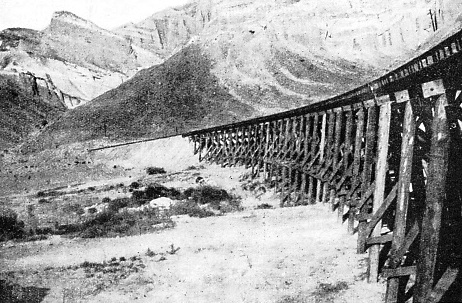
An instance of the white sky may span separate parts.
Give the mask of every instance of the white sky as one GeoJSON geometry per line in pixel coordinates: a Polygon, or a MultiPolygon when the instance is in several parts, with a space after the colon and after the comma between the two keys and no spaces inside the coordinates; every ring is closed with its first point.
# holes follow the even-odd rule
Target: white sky
{"type": "Polygon", "coordinates": [[[50,22],[53,12],[65,10],[73,13],[96,24],[101,27],[107,29],[111,29],[129,22],[138,22],[165,8],[178,6],[191,1],[189,0],[0,0],[0,30],[11,27],[17,27],[30,28],[38,30],[44,29],[50,22]]]}

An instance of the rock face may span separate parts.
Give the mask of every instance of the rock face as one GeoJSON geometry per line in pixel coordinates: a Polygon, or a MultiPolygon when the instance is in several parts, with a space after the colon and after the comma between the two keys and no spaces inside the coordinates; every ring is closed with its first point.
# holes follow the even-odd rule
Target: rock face
{"type": "Polygon", "coordinates": [[[60,103],[71,108],[84,104],[65,114],[62,119],[49,127],[34,142],[41,146],[107,137],[113,140],[127,140],[177,134],[188,130],[232,122],[313,103],[349,90],[375,78],[423,49],[455,28],[460,28],[459,12],[462,8],[462,2],[455,0],[408,0],[391,2],[375,0],[197,0],[184,6],[157,13],[139,23],[125,25],[111,31],[105,30],[70,13],[60,12],[55,14],[48,28],[41,32],[19,29],[11,29],[0,33],[0,69],[33,74],[38,85],[50,87],[60,95],[75,98],[70,101],[62,97],[60,103]],[[154,66],[136,73],[140,68],[154,66]]]}
{"type": "Polygon", "coordinates": [[[3,151],[19,143],[32,134],[36,134],[44,129],[58,116],[66,109],[53,89],[47,90],[37,85],[37,79],[29,74],[4,73],[0,73],[0,150],[3,151]]]}
{"type": "Polygon", "coordinates": [[[35,76],[38,80],[37,85],[47,90],[51,85],[61,98],[61,103],[68,108],[73,108],[89,101],[110,89],[119,85],[132,76],[141,69],[162,62],[161,58],[153,53],[136,46],[122,36],[100,28],[92,23],[67,12],[57,12],[53,16],[49,26],[43,31],[37,31],[17,28],[9,29],[0,32],[0,71],[23,73],[35,76]]]}
{"type": "Polygon", "coordinates": [[[205,27],[210,23],[212,17],[211,6],[211,0],[204,3],[190,3],[182,7],[168,9],[164,11],[157,13],[139,23],[130,23],[115,29],[114,32],[118,33],[144,49],[154,52],[163,58],[167,58],[176,50],[182,47],[190,41],[190,39],[200,34],[205,27]]]}
{"type": "Polygon", "coordinates": [[[137,24],[127,24],[115,30],[146,50],[152,51],[165,58],[183,46],[191,44],[198,45],[213,63],[211,71],[234,98],[254,108],[253,115],[266,114],[315,102],[346,91],[382,74],[402,61],[413,56],[417,48],[434,35],[436,29],[443,32],[454,26],[462,6],[459,0],[408,0],[397,2],[373,0],[325,0],[321,1],[285,0],[198,0],[183,6],[158,13],[137,24]]]}
{"type": "Polygon", "coordinates": [[[209,57],[196,45],[189,45],[173,56],[163,64],[149,68],[140,72],[128,81],[88,103],[65,113],[61,119],[52,125],[33,142],[30,142],[32,149],[40,149],[49,147],[59,144],[102,138],[107,137],[112,140],[123,141],[144,137],[175,135],[187,130],[240,120],[250,116],[255,112],[252,107],[236,99],[225,89],[220,84],[218,78],[211,73],[213,64],[209,57]]]}

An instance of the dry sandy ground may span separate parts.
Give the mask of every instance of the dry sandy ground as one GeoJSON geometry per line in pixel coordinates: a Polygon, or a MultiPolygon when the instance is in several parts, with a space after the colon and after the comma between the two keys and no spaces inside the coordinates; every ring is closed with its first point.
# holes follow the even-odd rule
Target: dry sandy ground
{"type": "Polygon", "coordinates": [[[300,302],[382,302],[385,287],[383,283],[366,284],[366,255],[355,254],[356,236],[346,234],[346,227],[337,222],[336,216],[323,205],[255,210],[256,205],[266,203],[277,206],[279,201],[270,191],[259,199],[241,189],[239,178],[246,170],[239,168],[223,168],[207,165],[188,174],[174,172],[198,163],[191,155],[191,146],[184,139],[175,139],[125,147],[121,150],[105,150],[91,156],[93,164],[123,167],[126,171],[116,172],[110,179],[96,178],[94,173],[86,175],[92,180],[82,180],[81,188],[136,180],[151,181],[144,171],[145,166],[170,162],[172,167],[167,167],[169,174],[161,178],[165,186],[185,188],[193,185],[198,174],[231,192],[243,196],[244,211],[223,216],[200,219],[185,216],[175,217],[176,227],[155,233],[129,237],[94,239],[69,239],[56,236],[44,241],[8,244],[0,246],[0,289],[23,298],[6,302],[273,302],[281,303],[300,302]],[[84,261],[101,263],[100,270],[82,267],[84,261]],[[109,262],[115,257],[118,262],[109,262]],[[121,256],[127,260],[119,262],[121,256]],[[103,163],[104,158],[111,163],[103,163]],[[153,253],[147,256],[148,249],[153,253]]]}
{"type": "Polygon", "coordinates": [[[365,255],[355,255],[355,237],[346,234],[345,227],[336,222],[335,216],[322,205],[281,209],[247,211],[226,216],[200,219],[178,216],[176,228],[153,234],[122,238],[78,240],[55,239],[1,249],[2,256],[1,277],[17,283],[23,287],[31,286],[49,289],[42,302],[369,302],[382,302],[384,284],[367,284],[364,280],[366,269],[365,255]],[[85,261],[100,262],[122,257],[140,256],[145,267],[124,279],[107,281],[111,276],[100,275],[87,279],[81,270],[63,269],[68,266],[80,264],[85,261]],[[168,251],[171,244],[180,248],[175,254],[165,254],[152,257],[146,256],[147,248],[159,253],[168,251]],[[16,272],[8,275],[6,271],[16,272]]]}

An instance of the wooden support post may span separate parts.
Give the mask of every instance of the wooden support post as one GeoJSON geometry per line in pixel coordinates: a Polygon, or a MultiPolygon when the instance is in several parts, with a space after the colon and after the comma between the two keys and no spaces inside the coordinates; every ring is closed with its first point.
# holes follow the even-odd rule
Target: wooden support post
{"type": "Polygon", "coordinates": [[[285,197],[286,195],[285,188],[287,181],[287,168],[288,167],[284,166],[282,168],[282,178],[280,186],[281,186],[280,201],[280,207],[284,207],[285,205],[285,197]]]}
{"type": "MultiPolygon", "coordinates": [[[[415,120],[412,107],[411,102],[407,100],[406,104],[403,125],[403,131],[401,149],[401,155],[399,173],[397,203],[395,214],[395,221],[393,231],[392,245],[390,253],[391,257],[389,263],[389,267],[393,269],[398,267],[402,261],[401,258],[395,258],[396,254],[404,244],[406,233],[407,214],[409,199],[409,187],[411,182],[413,158],[415,127],[415,120]]],[[[390,277],[387,282],[386,303],[392,303],[402,301],[402,297],[405,294],[399,294],[399,287],[400,277],[390,277]]]]}
{"type": "Polygon", "coordinates": [[[299,205],[300,203],[300,193],[301,191],[298,186],[300,182],[300,175],[298,170],[295,169],[293,170],[294,174],[294,181],[293,186],[292,186],[295,198],[295,201],[293,201],[293,206],[299,205]]]}
{"type": "Polygon", "coordinates": [[[271,122],[265,123],[266,127],[265,146],[264,150],[263,159],[263,168],[264,178],[267,182],[270,177],[269,175],[268,177],[268,165],[266,161],[268,160],[268,153],[270,142],[270,140],[271,122]]]}
{"type": "MultiPolygon", "coordinates": [[[[327,113],[322,114],[321,131],[321,138],[319,146],[320,156],[320,160],[321,162],[324,158],[324,153],[326,141],[326,131],[327,117],[327,113]]],[[[321,201],[322,195],[322,189],[320,180],[317,180],[316,197],[316,203],[320,203],[322,200],[321,201]]],[[[319,125],[315,126],[318,127],[318,126],[319,125]]]]}
{"type": "MultiPolygon", "coordinates": [[[[336,168],[338,165],[340,149],[343,119],[343,111],[340,109],[336,114],[335,131],[334,142],[334,146],[332,158],[332,174],[336,173],[336,168]]],[[[335,209],[335,205],[336,191],[335,186],[332,185],[335,183],[335,177],[332,181],[332,184],[328,184],[328,186],[332,187],[330,189],[330,194],[329,198],[331,205],[332,211],[336,210],[335,209]]]]}
{"type": "MultiPolygon", "coordinates": [[[[351,144],[353,125],[353,113],[351,108],[346,113],[346,124],[344,144],[343,165],[343,172],[344,176],[350,172],[348,172],[349,164],[349,160],[352,148],[351,149],[351,144]]],[[[344,193],[339,199],[338,214],[339,221],[341,222],[343,221],[345,202],[346,198],[344,193]]],[[[344,186],[343,189],[347,190],[344,186]]],[[[342,188],[341,190],[339,191],[343,192],[342,188]]]]}
{"type": "MultiPolygon", "coordinates": [[[[303,161],[307,158],[309,151],[309,146],[311,131],[311,114],[310,116],[309,114],[305,116],[304,121],[304,128],[302,128],[303,134],[302,133],[303,143],[303,147],[301,151],[300,152],[298,161],[303,161]]],[[[302,177],[301,190],[301,204],[305,205],[306,204],[305,200],[309,199],[309,195],[306,189],[307,183],[307,174],[301,170],[302,177]]]]}
{"type": "MultiPolygon", "coordinates": [[[[311,144],[308,153],[303,161],[307,160],[310,154],[313,158],[317,151],[318,137],[318,131],[319,117],[318,113],[314,113],[313,116],[313,121],[311,129],[311,144]]],[[[309,175],[308,184],[308,204],[312,204],[316,203],[316,197],[314,191],[315,181],[313,177],[309,175]]]]}
{"type": "Polygon", "coordinates": [[[414,298],[414,303],[422,303],[429,302],[432,289],[435,283],[435,272],[437,253],[440,235],[442,209],[445,198],[446,190],[446,183],[448,164],[449,142],[449,133],[445,108],[448,104],[445,92],[437,99],[435,107],[435,115],[433,119],[430,155],[426,188],[426,206],[422,226],[420,245],[420,256],[417,262],[417,268],[414,298]]]}
{"type": "Polygon", "coordinates": [[[307,175],[303,172],[301,172],[301,177],[300,194],[299,196],[300,204],[305,205],[306,203],[306,193],[307,175]]]}
{"type": "Polygon", "coordinates": [[[348,213],[348,234],[354,234],[354,228],[355,216],[357,211],[356,207],[351,205],[351,202],[356,202],[356,197],[354,194],[356,185],[361,182],[360,181],[361,176],[359,175],[360,171],[361,160],[362,142],[364,134],[364,109],[360,108],[357,114],[356,131],[355,135],[354,156],[352,172],[352,178],[351,183],[352,187],[347,197],[350,201],[350,205],[348,213]]]}
{"type": "MultiPolygon", "coordinates": [[[[327,135],[325,147],[326,148],[325,155],[325,161],[324,161],[326,168],[329,166],[334,165],[330,161],[332,158],[332,149],[334,140],[334,136],[335,118],[336,115],[334,111],[329,112],[329,118],[327,135]],[[331,164],[328,163],[330,162],[331,164]]],[[[327,203],[330,195],[329,194],[329,182],[324,180],[323,185],[323,192],[322,203],[325,204],[327,203]]]]}
{"type": "MultiPolygon", "coordinates": [[[[369,190],[370,190],[372,174],[372,168],[374,157],[374,149],[376,141],[376,126],[377,120],[376,118],[377,106],[373,105],[368,108],[368,114],[366,130],[365,142],[364,155],[363,170],[361,176],[361,197],[369,190]]],[[[358,223],[358,238],[357,253],[365,253],[366,238],[364,235],[365,230],[367,226],[367,222],[366,219],[360,219],[358,223]]],[[[359,210],[360,215],[364,218],[368,214],[369,210],[367,200],[359,210]]]]}
{"type": "MultiPolygon", "coordinates": [[[[373,213],[377,212],[384,202],[387,168],[387,162],[389,139],[391,116],[391,102],[386,102],[380,106],[378,134],[377,149],[377,156],[375,180],[375,186],[373,202],[373,213]]],[[[369,251],[369,275],[368,282],[376,283],[378,279],[379,267],[380,244],[370,246],[369,251]]],[[[372,231],[372,237],[377,237],[381,236],[382,225],[380,221],[379,222],[372,231]]]]}

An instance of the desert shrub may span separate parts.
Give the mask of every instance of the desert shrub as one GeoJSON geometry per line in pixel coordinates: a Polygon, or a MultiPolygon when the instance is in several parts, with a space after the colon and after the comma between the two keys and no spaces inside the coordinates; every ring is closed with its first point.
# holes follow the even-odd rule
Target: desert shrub
{"type": "Polygon", "coordinates": [[[143,191],[134,191],[132,192],[132,196],[131,198],[136,201],[142,201],[146,202],[147,200],[146,195],[145,197],[145,192],[143,191]]]}
{"type": "Polygon", "coordinates": [[[128,206],[130,203],[130,199],[128,198],[118,198],[109,202],[108,209],[109,211],[113,212],[117,212],[121,209],[128,206]]]}
{"type": "Polygon", "coordinates": [[[0,210],[0,241],[6,241],[12,239],[16,239],[21,238],[25,235],[24,226],[24,222],[18,220],[18,215],[12,210],[10,209],[0,210]]]}
{"type": "Polygon", "coordinates": [[[155,226],[162,224],[163,228],[173,227],[174,224],[170,217],[161,214],[157,211],[150,209],[135,214],[126,212],[118,213],[110,211],[103,212],[97,215],[92,219],[81,224],[80,224],[77,236],[84,238],[107,237],[111,237],[119,235],[127,235],[140,234],[156,230],[155,226]]]}
{"type": "Polygon", "coordinates": [[[151,250],[150,249],[149,247],[145,255],[149,257],[153,257],[157,255],[156,253],[151,250]]]}
{"type": "Polygon", "coordinates": [[[161,197],[167,197],[172,199],[176,199],[181,196],[181,192],[173,188],[168,188],[159,184],[155,183],[150,185],[143,191],[132,191],[132,199],[136,201],[140,205],[144,204],[149,201],[161,197]]]}
{"type": "Polygon", "coordinates": [[[166,172],[164,168],[151,166],[152,167],[147,167],[146,169],[146,173],[149,175],[162,174],[166,173],[166,172]]]}
{"type": "Polygon", "coordinates": [[[53,234],[53,229],[50,227],[44,227],[42,228],[37,228],[36,230],[36,234],[38,235],[42,235],[53,234]]]}
{"type": "Polygon", "coordinates": [[[322,299],[331,301],[334,295],[335,295],[340,292],[349,288],[348,283],[344,281],[339,281],[334,284],[326,283],[320,283],[317,287],[316,291],[312,293],[319,299],[322,299]]]}
{"type": "Polygon", "coordinates": [[[264,204],[261,204],[255,207],[257,209],[271,209],[275,208],[271,205],[267,203],[262,203],[264,204]]]}
{"type": "Polygon", "coordinates": [[[204,165],[194,166],[196,165],[192,165],[188,167],[187,166],[186,170],[194,170],[205,169],[205,166],[204,165]]]}
{"type": "Polygon", "coordinates": [[[44,191],[39,191],[38,193],[37,191],[36,197],[41,198],[41,197],[45,197],[46,195],[44,191]]]}
{"type": "Polygon", "coordinates": [[[215,213],[209,210],[201,208],[196,202],[189,200],[185,200],[187,201],[181,201],[174,204],[170,209],[170,213],[173,215],[188,215],[191,217],[197,217],[202,218],[206,217],[215,216],[215,213]]]}
{"type": "Polygon", "coordinates": [[[191,200],[186,200],[184,201],[180,201],[171,206],[170,211],[171,215],[188,215],[193,212],[196,210],[194,209],[200,208],[197,204],[197,203],[191,200]]]}
{"type": "Polygon", "coordinates": [[[213,186],[206,185],[195,188],[189,188],[184,191],[184,195],[191,199],[197,203],[202,204],[206,204],[219,205],[220,202],[225,201],[229,201],[235,198],[229,194],[226,190],[218,188],[213,186]]]}
{"type": "Polygon", "coordinates": [[[37,192],[36,197],[39,198],[51,197],[56,196],[63,195],[64,193],[59,192],[51,190],[47,191],[41,191],[37,192]]]}
{"type": "Polygon", "coordinates": [[[129,188],[136,189],[140,188],[140,184],[137,182],[136,181],[132,182],[129,186],[129,188]]]}
{"type": "Polygon", "coordinates": [[[24,240],[22,241],[29,242],[44,240],[48,239],[48,237],[44,234],[38,234],[36,235],[29,235],[22,239],[24,240]]]}
{"type": "Polygon", "coordinates": [[[83,208],[80,204],[76,203],[77,204],[67,204],[63,206],[62,211],[68,213],[75,213],[79,215],[81,215],[84,213],[84,209],[83,208]]]}
{"type": "Polygon", "coordinates": [[[106,197],[102,199],[102,203],[110,203],[111,201],[112,200],[108,197],[106,197]]]}
{"type": "Polygon", "coordinates": [[[160,197],[168,197],[173,199],[178,198],[181,194],[182,193],[174,188],[168,188],[159,184],[154,183],[156,184],[150,185],[148,186],[145,191],[146,198],[151,199],[159,198],[160,197]]]}

